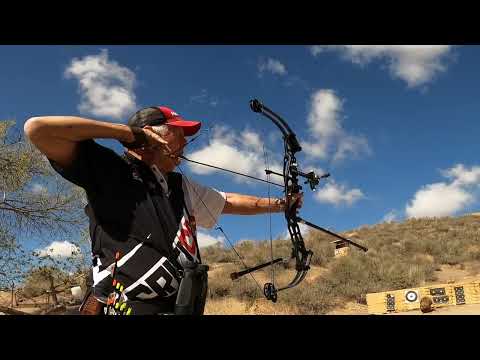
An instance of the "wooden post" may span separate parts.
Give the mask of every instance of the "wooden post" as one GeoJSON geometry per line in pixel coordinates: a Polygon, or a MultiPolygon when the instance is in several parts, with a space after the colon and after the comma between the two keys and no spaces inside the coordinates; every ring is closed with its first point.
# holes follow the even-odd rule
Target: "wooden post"
{"type": "Polygon", "coordinates": [[[14,306],[14,282],[12,282],[11,295],[11,308],[15,307],[14,306]]]}
{"type": "Polygon", "coordinates": [[[50,287],[50,292],[52,299],[52,303],[54,306],[58,305],[58,300],[57,295],[54,284],[54,280],[52,274],[49,275],[50,287]]]}

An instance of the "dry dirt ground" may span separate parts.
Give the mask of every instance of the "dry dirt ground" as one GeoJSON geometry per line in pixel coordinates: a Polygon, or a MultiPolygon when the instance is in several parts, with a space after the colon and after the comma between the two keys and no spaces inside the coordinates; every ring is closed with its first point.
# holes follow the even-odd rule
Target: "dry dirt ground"
{"type": "MultiPolygon", "coordinates": [[[[19,306],[14,306],[14,310],[17,310],[26,313],[26,314],[37,315],[41,313],[45,307],[42,305],[46,302],[44,297],[33,298],[33,301],[28,301],[28,304],[19,304],[19,306]]],[[[11,292],[0,292],[0,306],[11,307],[11,292]]]]}
{"type": "MultiPolygon", "coordinates": [[[[44,311],[49,308],[46,304],[46,296],[45,295],[37,297],[30,299],[25,299],[21,302],[18,302],[16,307],[15,305],[13,309],[31,315],[39,315],[44,311]]],[[[12,299],[11,292],[4,291],[0,291],[0,307],[10,307],[12,299]]],[[[61,300],[64,298],[59,294],[57,299],[61,300]]]]}

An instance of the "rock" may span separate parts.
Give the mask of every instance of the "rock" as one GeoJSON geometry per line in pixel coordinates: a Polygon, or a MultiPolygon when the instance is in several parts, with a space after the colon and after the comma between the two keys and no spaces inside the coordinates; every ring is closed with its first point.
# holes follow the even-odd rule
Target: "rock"
{"type": "Polygon", "coordinates": [[[426,313],[430,312],[434,310],[432,306],[433,304],[433,302],[431,298],[429,297],[423,297],[420,302],[420,311],[421,309],[422,313],[426,313]]]}

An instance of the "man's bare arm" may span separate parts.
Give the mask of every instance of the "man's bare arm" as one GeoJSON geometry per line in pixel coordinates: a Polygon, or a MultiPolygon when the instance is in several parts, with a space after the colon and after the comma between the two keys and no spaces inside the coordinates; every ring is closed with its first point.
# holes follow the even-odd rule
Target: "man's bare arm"
{"type": "MultiPolygon", "coordinates": [[[[100,138],[117,140],[125,144],[132,143],[139,144],[132,128],[126,125],[99,121],[79,117],[67,116],[47,116],[43,117],[34,117],[27,120],[24,126],[25,133],[32,143],[44,154],[50,159],[64,167],[72,163],[76,155],[77,148],[79,143],[84,140],[100,138]]],[[[143,132],[143,136],[140,136],[140,143],[147,145],[147,147],[156,146],[165,146],[166,142],[157,134],[153,130],[149,125],[144,128],[136,131],[143,132]]]]}
{"type": "Polygon", "coordinates": [[[232,193],[226,193],[226,202],[222,213],[225,214],[250,215],[255,215],[255,214],[283,212],[285,203],[283,199],[273,198],[261,198],[247,195],[232,193]]]}
{"type": "Polygon", "coordinates": [[[24,130],[26,135],[37,148],[50,159],[56,162],[61,166],[68,166],[75,158],[78,143],[84,140],[98,138],[108,138],[128,142],[134,142],[134,136],[130,128],[126,125],[97,121],[84,118],[69,116],[47,116],[43,117],[34,117],[27,120],[24,126],[24,130]]]}

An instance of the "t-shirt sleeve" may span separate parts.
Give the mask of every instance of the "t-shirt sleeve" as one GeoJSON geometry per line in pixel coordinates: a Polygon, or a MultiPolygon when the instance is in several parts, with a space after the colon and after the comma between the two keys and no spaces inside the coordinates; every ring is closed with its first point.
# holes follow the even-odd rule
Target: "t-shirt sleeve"
{"type": "Polygon", "coordinates": [[[226,196],[224,192],[221,192],[213,188],[207,187],[188,179],[183,178],[183,184],[184,192],[188,193],[187,199],[190,203],[189,207],[192,211],[195,217],[197,225],[206,228],[212,228],[218,220],[224,208],[226,200],[226,196]]]}
{"type": "Polygon", "coordinates": [[[62,167],[53,160],[48,159],[54,170],[67,180],[84,189],[90,194],[108,191],[117,181],[124,171],[125,164],[119,155],[112,150],[101,145],[92,140],[86,140],[79,143],[78,151],[72,163],[67,167],[62,167]]]}

